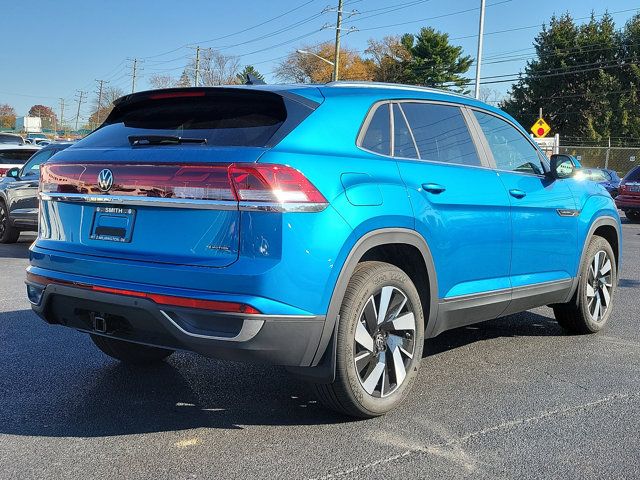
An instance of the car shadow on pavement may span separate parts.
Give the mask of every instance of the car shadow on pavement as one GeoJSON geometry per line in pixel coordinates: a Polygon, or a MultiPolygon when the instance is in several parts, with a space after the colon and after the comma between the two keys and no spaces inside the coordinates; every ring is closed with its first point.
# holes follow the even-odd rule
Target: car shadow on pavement
{"type": "MultiPolygon", "coordinates": [[[[211,360],[193,354],[176,353],[167,361],[150,367],[134,367],[121,364],[105,356],[94,347],[88,336],[72,330],[40,323],[30,311],[0,313],[0,374],[0,434],[52,437],[96,437],[176,431],[199,428],[240,429],[248,425],[307,425],[343,423],[354,420],[323,409],[318,405],[310,387],[278,367],[211,360]]],[[[462,328],[447,332],[426,342],[426,356],[435,355],[468,344],[502,336],[550,336],[563,334],[553,319],[532,312],[491,321],[469,328],[462,328]]]]}
{"type": "Polygon", "coordinates": [[[434,338],[426,340],[424,349],[423,358],[436,355],[473,343],[502,337],[555,336],[568,335],[560,327],[556,321],[550,308],[548,317],[529,311],[495,319],[476,324],[447,331],[434,338]]]}
{"type": "Polygon", "coordinates": [[[29,248],[35,239],[35,236],[27,235],[22,235],[19,239],[17,243],[0,245],[0,258],[29,258],[29,248]]]}

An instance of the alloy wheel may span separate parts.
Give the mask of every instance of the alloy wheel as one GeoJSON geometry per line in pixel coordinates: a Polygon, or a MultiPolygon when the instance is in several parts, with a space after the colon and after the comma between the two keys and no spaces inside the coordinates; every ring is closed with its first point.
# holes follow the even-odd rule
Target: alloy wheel
{"type": "Polygon", "coordinates": [[[0,236],[1,238],[4,234],[7,226],[7,217],[6,212],[4,207],[0,202],[0,236]]]}
{"type": "Polygon", "coordinates": [[[588,270],[586,286],[587,308],[590,315],[594,321],[598,322],[602,321],[609,307],[611,299],[612,283],[612,262],[607,253],[603,250],[599,250],[595,255],[588,270]]]}
{"type": "Polygon", "coordinates": [[[354,361],[357,374],[362,386],[367,393],[375,397],[385,397],[395,392],[403,383],[415,351],[415,340],[416,322],[414,313],[406,294],[397,287],[385,286],[368,298],[356,325],[354,344],[354,361]]]}

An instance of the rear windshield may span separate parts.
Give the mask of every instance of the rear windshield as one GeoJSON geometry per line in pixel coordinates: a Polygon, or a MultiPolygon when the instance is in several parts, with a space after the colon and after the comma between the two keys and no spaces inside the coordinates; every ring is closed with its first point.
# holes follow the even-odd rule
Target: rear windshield
{"type": "Polygon", "coordinates": [[[163,97],[167,94],[158,94],[158,98],[148,98],[144,100],[126,103],[115,108],[102,126],[77,144],[80,147],[121,147],[130,145],[129,136],[161,135],[206,140],[207,146],[236,146],[259,147],[267,146],[288,121],[288,117],[300,117],[300,109],[309,111],[302,118],[311,113],[309,107],[286,99],[272,92],[258,91],[232,91],[221,89],[221,92],[209,92],[205,95],[195,96],[163,97]]]}
{"type": "Polygon", "coordinates": [[[15,135],[1,134],[0,135],[0,143],[7,144],[12,144],[23,145],[24,143],[23,139],[20,137],[15,135]]]}
{"type": "Polygon", "coordinates": [[[627,182],[640,182],[640,166],[636,167],[627,174],[624,180],[627,182]]]}
{"type": "Polygon", "coordinates": [[[26,150],[22,149],[18,150],[0,150],[0,164],[24,164],[33,154],[37,150],[26,150]]]}

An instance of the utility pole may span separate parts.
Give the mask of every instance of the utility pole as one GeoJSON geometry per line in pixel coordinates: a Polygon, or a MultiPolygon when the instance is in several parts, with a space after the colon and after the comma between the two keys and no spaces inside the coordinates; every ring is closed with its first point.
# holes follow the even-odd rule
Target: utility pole
{"type": "Polygon", "coordinates": [[[479,29],[478,40],[478,44],[476,64],[475,94],[475,98],[478,99],[480,98],[480,80],[481,68],[483,45],[484,24],[485,10],[485,0],[480,0],[481,3],[480,8],[479,29]]]}
{"type": "Polygon", "coordinates": [[[82,105],[84,95],[87,93],[81,90],[78,90],[78,94],[79,96],[77,102],[78,102],[76,118],[75,123],[75,131],[77,132],[78,128],[78,124],[80,115],[81,103],[82,105]]]}
{"type": "Polygon", "coordinates": [[[96,119],[98,124],[100,124],[101,120],[100,116],[101,116],[102,105],[103,87],[105,83],[109,83],[108,81],[102,80],[96,80],[99,84],[98,94],[97,111],[96,119]]]}
{"type": "Polygon", "coordinates": [[[200,48],[198,45],[196,48],[195,69],[195,77],[194,86],[196,87],[198,86],[198,82],[200,67],[200,48]]]}
{"type": "Polygon", "coordinates": [[[132,75],[132,88],[131,93],[134,93],[135,91],[136,80],[138,75],[138,71],[140,68],[138,65],[141,61],[136,58],[131,59],[131,58],[127,60],[133,61],[130,67],[132,70],[131,77],[132,75]]]}
{"type": "Polygon", "coordinates": [[[64,114],[65,102],[64,98],[59,98],[60,102],[60,126],[62,127],[63,131],[63,136],[65,132],[64,129],[64,114]]]}
{"type": "Polygon", "coordinates": [[[338,81],[339,77],[339,64],[340,46],[340,42],[342,23],[343,4],[343,0],[338,0],[337,16],[335,46],[334,62],[333,71],[333,81],[338,81]]]}
{"type": "Polygon", "coordinates": [[[605,161],[605,169],[608,169],[609,163],[610,154],[611,144],[611,138],[609,135],[608,140],[608,147],[606,152],[605,161]]]}

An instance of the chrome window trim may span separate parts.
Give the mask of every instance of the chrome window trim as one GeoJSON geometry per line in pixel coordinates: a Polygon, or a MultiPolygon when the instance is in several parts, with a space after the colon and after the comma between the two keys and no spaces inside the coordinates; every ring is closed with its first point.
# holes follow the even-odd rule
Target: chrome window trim
{"type": "Polygon", "coordinates": [[[218,210],[230,210],[276,212],[280,213],[289,212],[319,212],[325,209],[329,204],[325,203],[289,203],[267,202],[242,202],[219,200],[205,200],[170,198],[109,195],[100,195],[69,193],[48,193],[40,192],[40,200],[73,203],[104,204],[120,206],[149,206],[167,208],[218,210]]]}

